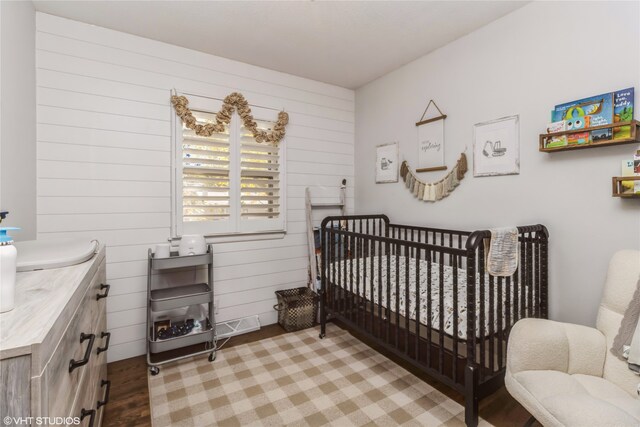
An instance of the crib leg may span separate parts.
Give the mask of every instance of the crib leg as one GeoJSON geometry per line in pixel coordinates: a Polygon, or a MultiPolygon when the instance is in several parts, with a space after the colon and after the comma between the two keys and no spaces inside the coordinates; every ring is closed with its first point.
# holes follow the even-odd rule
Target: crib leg
{"type": "Polygon", "coordinates": [[[467,427],[476,427],[478,424],[478,371],[478,367],[472,364],[468,364],[465,369],[465,422],[467,427]]]}
{"type": "Polygon", "coordinates": [[[321,330],[319,337],[321,339],[323,339],[326,335],[326,317],[324,301],[324,290],[321,290],[319,293],[320,318],[321,330]]]}

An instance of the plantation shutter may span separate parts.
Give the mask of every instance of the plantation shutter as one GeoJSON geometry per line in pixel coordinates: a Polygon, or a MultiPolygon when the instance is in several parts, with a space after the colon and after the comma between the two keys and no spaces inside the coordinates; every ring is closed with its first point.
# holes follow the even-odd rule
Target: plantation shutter
{"type": "MultiPolygon", "coordinates": [[[[280,215],[280,151],[278,146],[264,142],[258,144],[249,130],[242,126],[240,130],[241,188],[240,203],[242,220],[278,219],[280,215]]],[[[274,123],[265,121],[257,121],[259,129],[270,130],[274,123]]]]}
{"type": "MultiPolygon", "coordinates": [[[[230,135],[228,125],[223,133],[216,133],[208,137],[196,135],[194,131],[183,126],[182,157],[182,214],[184,223],[197,222],[223,221],[229,219],[231,202],[230,193],[230,135]]],[[[195,116],[199,123],[215,122],[215,114],[193,110],[195,116]]]]}
{"type": "MultiPolygon", "coordinates": [[[[243,126],[241,119],[235,111],[231,120],[222,132],[207,137],[198,135],[183,125],[177,116],[175,131],[175,190],[174,207],[175,231],[177,235],[192,234],[207,235],[285,231],[285,217],[283,205],[285,184],[283,140],[279,144],[257,143],[251,132],[243,126]]],[[[189,95],[189,107],[199,124],[216,123],[216,113],[222,106],[221,100],[189,95]]],[[[275,122],[263,119],[277,116],[277,110],[251,105],[259,129],[270,130],[275,122]]]]}

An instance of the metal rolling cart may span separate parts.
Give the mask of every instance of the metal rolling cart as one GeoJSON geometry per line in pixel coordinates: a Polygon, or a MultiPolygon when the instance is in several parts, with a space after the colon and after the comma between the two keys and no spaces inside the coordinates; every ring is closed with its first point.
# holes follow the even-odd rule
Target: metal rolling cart
{"type": "Polygon", "coordinates": [[[148,253],[147,308],[147,364],[152,375],[158,375],[160,365],[201,354],[209,353],[209,361],[213,362],[216,356],[214,299],[213,284],[213,258],[212,247],[208,244],[207,253],[199,255],[179,256],[174,251],[169,258],[155,258],[150,248],[148,253]],[[197,331],[191,331],[183,335],[160,339],[156,335],[153,313],[202,304],[208,304],[208,315],[201,323],[201,329],[197,331]],[[153,271],[166,271],[207,265],[207,283],[201,283],[163,287],[154,287],[153,271]],[[205,343],[205,349],[159,361],[151,361],[151,355],[194,345],[205,343]]]}

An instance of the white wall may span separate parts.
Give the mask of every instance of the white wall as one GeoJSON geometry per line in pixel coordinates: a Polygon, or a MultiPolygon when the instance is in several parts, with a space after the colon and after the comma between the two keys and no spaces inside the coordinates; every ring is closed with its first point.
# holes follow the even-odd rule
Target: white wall
{"type": "Polygon", "coordinates": [[[36,237],[36,123],[35,54],[35,11],[32,2],[2,1],[0,5],[0,91],[1,95],[0,100],[0,164],[0,209],[11,211],[9,215],[2,225],[22,227],[21,231],[12,233],[15,240],[30,240],[36,237]]]}
{"type": "Polygon", "coordinates": [[[73,236],[96,237],[107,244],[107,277],[112,286],[108,304],[108,326],[112,334],[109,361],[144,354],[147,248],[166,241],[170,233],[170,143],[172,111],[169,102],[170,89],[221,98],[233,91],[240,91],[253,104],[287,110],[290,116],[285,144],[287,149],[287,204],[288,234],[282,239],[216,245],[214,251],[216,290],[219,306],[218,321],[259,314],[263,324],[276,322],[274,290],[305,285],[307,275],[307,255],[304,216],[304,188],[309,185],[338,186],[344,176],[348,181],[348,204],[353,204],[354,120],[354,95],[352,91],[106,29],[37,13],[37,36],[38,238],[73,236]]]}
{"type": "MultiPolygon", "coordinates": [[[[640,201],[611,198],[611,177],[619,175],[621,160],[631,157],[637,147],[633,145],[549,154],[538,152],[538,136],[549,122],[550,110],[558,103],[632,86],[636,88],[635,106],[639,107],[640,75],[640,4],[636,2],[534,2],[488,25],[361,88],[356,91],[356,209],[358,213],[386,213],[394,222],[473,230],[505,225],[545,224],[550,230],[550,313],[552,318],[593,325],[610,255],[619,248],[640,248],[640,201]],[[471,169],[461,184],[448,198],[434,204],[417,201],[401,184],[374,184],[375,145],[394,141],[400,141],[401,158],[416,166],[417,141],[415,124],[429,100],[433,98],[448,117],[445,122],[446,162],[450,167],[465,148],[471,162],[472,124],[515,114],[520,114],[521,173],[517,176],[474,178],[471,169]]],[[[436,180],[443,173],[420,174],[426,181],[436,180]]]]}

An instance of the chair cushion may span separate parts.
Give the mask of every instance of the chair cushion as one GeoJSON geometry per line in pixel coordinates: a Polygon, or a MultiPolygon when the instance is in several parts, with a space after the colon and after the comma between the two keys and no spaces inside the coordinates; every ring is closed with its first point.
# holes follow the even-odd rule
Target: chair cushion
{"type": "Polygon", "coordinates": [[[531,370],[515,373],[513,378],[527,393],[520,398],[525,397],[535,401],[524,407],[544,409],[548,414],[533,414],[536,418],[545,420],[554,419],[552,424],[570,426],[636,426],[640,424],[640,401],[616,385],[600,377],[578,374],[572,375],[557,371],[543,370],[531,370]]]}

